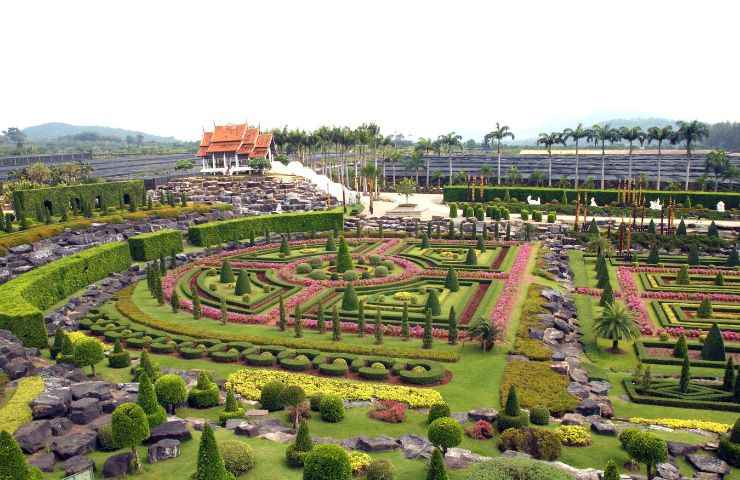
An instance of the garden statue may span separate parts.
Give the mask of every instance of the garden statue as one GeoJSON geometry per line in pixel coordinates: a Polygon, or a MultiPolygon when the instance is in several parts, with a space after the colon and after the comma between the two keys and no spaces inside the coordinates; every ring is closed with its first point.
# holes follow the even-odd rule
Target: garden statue
{"type": "Polygon", "coordinates": [[[723,201],[719,201],[716,206],[716,208],[717,212],[724,213],[725,211],[725,204],[723,201]]]}
{"type": "Polygon", "coordinates": [[[527,196],[527,201],[529,205],[541,205],[541,201],[539,196],[537,199],[538,200],[533,200],[530,195],[527,196]]]}
{"type": "Polygon", "coordinates": [[[658,199],[654,201],[650,201],[650,209],[653,210],[662,210],[663,207],[661,203],[660,198],[658,198],[658,199]]]}
{"type": "Polygon", "coordinates": [[[595,197],[591,197],[590,203],[590,207],[598,207],[597,203],[596,202],[595,197]]]}

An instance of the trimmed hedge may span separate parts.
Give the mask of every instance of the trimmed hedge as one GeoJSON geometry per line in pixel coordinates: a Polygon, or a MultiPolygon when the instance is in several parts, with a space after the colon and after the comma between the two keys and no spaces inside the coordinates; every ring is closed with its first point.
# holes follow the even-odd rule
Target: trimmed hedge
{"type": "Polygon", "coordinates": [[[721,402],[693,399],[683,399],[643,395],[638,392],[635,385],[628,379],[624,379],[623,383],[626,393],[632,402],[653,405],[699,409],[715,410],[733,412],[740,412],[740,404],[735,402],[721,402]]]}
{"type": "MultiPolygon", "coordinates": [[[[569,199],[574,199],[576,195],[576,190],[572,189],[537,187],[483,187],[483,202],[489,202],[497,198],[504,199],[508,190],[510,198],[524,202],[529,194],[534,198],[539,197],[544,204],[554,200],[560,202],[565,191],[569,199]]],[[[693,205],[700,204],[711,209],[720,201],[725,202],[727,209],[734,209],[740,207],[740,193],[728,192],[678,192],[656,191],[643,191],[648,198],[664,198],[671,196],[681,203],[689,197],[693,205]]],[[[589,190],[579,189],[580,193],[585,193],[587,198],[594,197],[598,205],[602,205],[618,201],[619,190],[615,189],[602,190],[598,189],[589,190]]],[[[444,186],[443,201],[448,202],[468,202],[469,188],[465,186],[444,186]]]]}
{"type": "Polygon", "coordinates": [[[132,262],[128,246],[125,242],[117,242],[94,247],[72,256],[66,257],[35,269],[0,286],[0,328],[10,330],[28,347],[47,348],[47,333],[43,315],[43,311],[75,292],[106,277],[111,273],[123,271],[129,267],[132,262]]]}
{"type": "Polygon", "coordinates": [[[162,256],[170,256],[174,252],[178,253],[183,251],[182,233],[177,230],[171,229],[167,229],[156,232],[137,235],[128,239],[132,260],[143,261],[158,260],[162,256]]]}
{"type": "Polygon", "coordinates": [[[96,203],[96,198],[100,198],[100,207],[120,207],[124,202],[124,197],[127,195],[131,201],[136,201],[140,207],[144,202],[144,182],[140,180],[129,180],[131,181],[105,182],[67,186],[60,186],[27,190],[18,190],[13,192],[13,205],[17,218],[36,216],[37,211],[47,208],[44,202],[50,202],[52,214],[60,216],[65,208],[71,209],[71,202],[88,203],[94,210],[96,203]]]}
{"type": "Polygon", "coordinates": [[[191,243],[198,246],[212,245],[249,238],[252,234],[262,235],[265,230],[276,233],[338,230],[343,228],[344,215],[340,208],[328,211],[322,211],[265,215],[246,217],[223,221],[211,222],[199,225],[191,226],[188,231],[188,236],[191,243]]]}

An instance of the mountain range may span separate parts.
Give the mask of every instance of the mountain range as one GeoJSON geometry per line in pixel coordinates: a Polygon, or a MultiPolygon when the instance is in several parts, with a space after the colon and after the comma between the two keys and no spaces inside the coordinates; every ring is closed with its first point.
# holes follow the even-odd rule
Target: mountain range
{"type": "Polygon", "coordinates": [[[51,122],[25,128],[23,131],[31,142],[35,142],[52,141],[64,137],[86,133],[93,133],[103,137],[117,137],[123,140],[128,136],[136,137],[142,134],[144,142],[172,143],[178,141],[173,137],[165,137],[154,135],[132,130],[102,126],[86,126],[74,125],[58,122],[51,122]]]}

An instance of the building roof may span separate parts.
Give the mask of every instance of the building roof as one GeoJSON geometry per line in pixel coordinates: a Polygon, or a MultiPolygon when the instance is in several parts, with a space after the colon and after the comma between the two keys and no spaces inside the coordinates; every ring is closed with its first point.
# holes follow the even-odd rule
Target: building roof
{"type": "Polygon", "coordinates": [[[213,153],[220,153],[245,155],[251,158],[261,158],[266,156],[272,142],[272,134],[268,133],[261,133],[258,128],[250,127],[246,124],[240,124],[236,125],[228,125],[214,126],[214,132],[204,132],[203,137],[198,150],[198,156],[205,157],[213,153]]]}

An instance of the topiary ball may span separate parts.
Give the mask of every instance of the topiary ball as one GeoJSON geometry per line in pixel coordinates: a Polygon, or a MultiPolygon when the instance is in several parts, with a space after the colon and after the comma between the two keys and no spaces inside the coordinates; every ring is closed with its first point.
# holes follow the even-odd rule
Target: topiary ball
{"type": "Polygon", "coordinates": [[[331,423],[337,423],[343,420],[345,414],[344,409],[344,405],[342,399],[334,395],[326,395],[321,398],[319,411],[322,420],[331,423]]]}
{"type": "Polygon", "coordinates": [[[353,477],[348,454],[342,447],[335,445],[318,445],[311,450],[306,456],[304,460],[304,467],[303,480],[349,480],[353,477]]]}
{"type": "Polygon", "coordinates": [[[392,465],[389,461],[385,460],[373,460],[368,467],[366,473],[366,480],[394,480],[394,469],[392,465]]]}
{"type": "Polygon", "coordinates": [[[283,409],[284,405],[281,399],[281,395],[286,386],[280,382],[271,382],[264,385],[261,390],[260,402],[263,408],[269,411],[275,411],[283,409]]]}
{"type": "Polygon", "coordinates": [[[376,362],[371,365],[371,368],[375,369],[384,370],[386,369],[386,368],[384,364],[379,362],[376,362]]]}
{"type": "Polygon", "coordinates": [[[254,455],[251,447],[242,441],[234,440],[229,440],[219,444],[219,449],[223,459],[227,471],[237,477],[251,470],[255,465],[254,455]]]}
{"type": "Polygon", "coordinates": [[[343,366],[346,367],[347,365],[347,361],[343,358],[335,358],[332,363],[335,365],[339,366],[343,366]]]}
{"type": "Polygon", "coordinates": [[[430,424],[427,432],[429,441],[434,445],[443,449],[455,447],[461,443],[463,434],[463,428],[457,421],[449,417],[443,417],[435,420],[430,424]]]}

